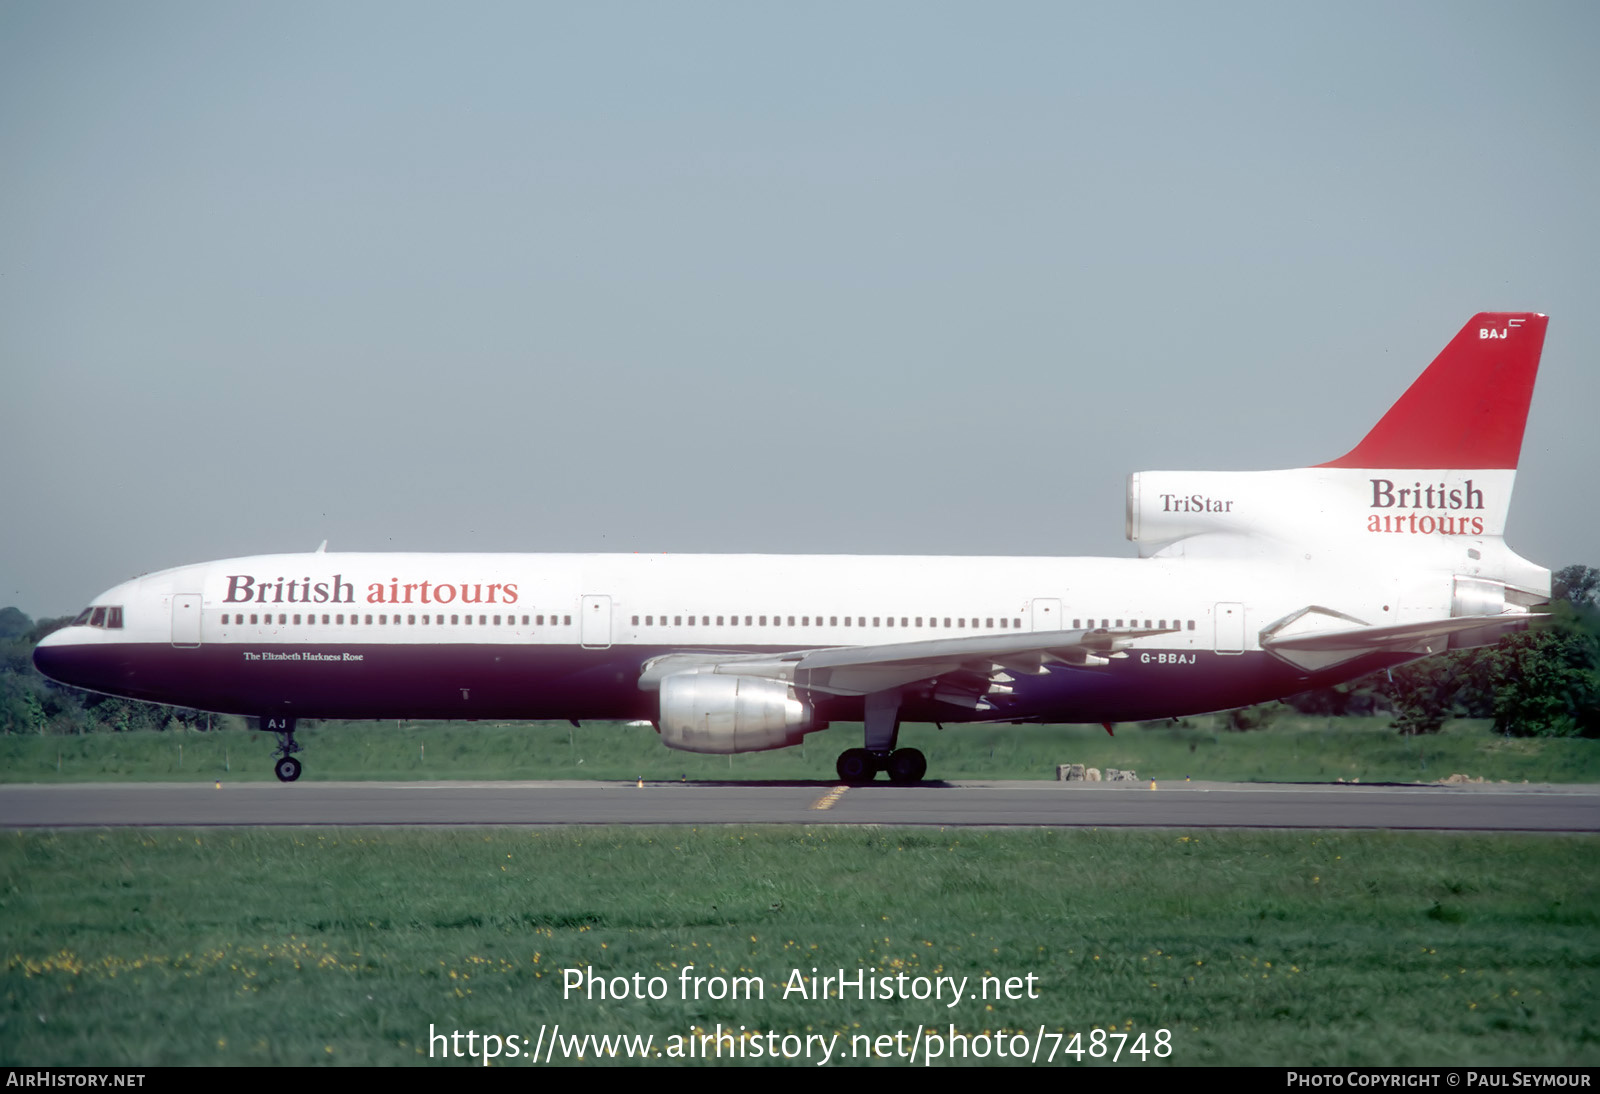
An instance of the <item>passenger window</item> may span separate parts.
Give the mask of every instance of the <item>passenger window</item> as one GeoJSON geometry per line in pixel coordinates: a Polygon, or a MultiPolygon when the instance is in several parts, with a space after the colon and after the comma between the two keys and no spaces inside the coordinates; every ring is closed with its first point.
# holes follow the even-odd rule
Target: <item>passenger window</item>
{"type": "Polygon", "coordinates": [[[746,615],[744,618],[744,625],[748,626],[752,625],[752,616],[746,615]]]}
{"type": "Polygon", "coordinates": [[[950,620],[947,616],[944,619],[943,625],[945,628],[949,628],[951,624],[950,625],[950,620]]]}
{"type": "Polygon", "coordinates": [[[380,625],[385,625],[387,622],[387,615],[383,614],[379,614],[378,621],[380,625]]]}
{"type": "Polygon", "coordinates": [[[717,626],[724,626],[725,617],[720,614],[717,618],[717,626]]]}
{"type": "Polygon", "coordinates": [[[844,622],[844,626],[849,627],[852,625],[852,621],[851,617],[845,617],[844,622]]]}
{"type": "Polygon", "coordinates": [[[1187,629],[1191,631],[1195,630],[1195,621],[1191,619],[1187,621],[1187,629]]]}
{"type": "Polygon", "coordinates": [[[919,628],[923,627],[923,617],[915,617],[915,626],[919,628]]]}
{"type": "Polygon", "coordinates": [[[838,626],[838,617],[830,616],[829,619],[829,626],[838,626]]]}
{"type": "Polygon", "coordinates": [[[880,617],[873,617],[873,621],[872,624],[875,628],[880,626],[880,617]]]}
{"type": "Polygon", "coordinates": [[[805,627],[809,625],[810,616],[801,616],[801,626],[805,627]]]}
{"type": "Polygon", "coordinates": [[[563,617],[565,625],[570,625],[571,621],[570,614],[563,617]]]}

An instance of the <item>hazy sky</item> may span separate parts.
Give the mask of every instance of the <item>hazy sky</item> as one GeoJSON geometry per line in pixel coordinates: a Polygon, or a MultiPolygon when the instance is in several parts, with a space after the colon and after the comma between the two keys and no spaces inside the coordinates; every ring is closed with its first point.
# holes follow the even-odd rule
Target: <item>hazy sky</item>
{"type": "Polygon", "coordinates": [[[1541,564],[1600,563],[1595,415],[1600,402],[1600,4],[560,3],[5,3],[0,5],[0,387],[10,468],[0,483],[0,599],[37,616],[68,613],[128,575],[207,558],[293,549],[560,550],[1131,555],[1122,535],[1125,474],[1135,469],[1295,467],[1345,453],[1476,310],[1537,309],[1552,316],[1507,538],[1541,564]]]}

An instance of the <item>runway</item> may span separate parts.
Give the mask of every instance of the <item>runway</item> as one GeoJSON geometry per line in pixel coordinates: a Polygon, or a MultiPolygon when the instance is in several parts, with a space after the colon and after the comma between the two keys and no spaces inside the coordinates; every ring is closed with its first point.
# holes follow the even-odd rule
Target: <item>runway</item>
{"type": "Polygon", "coordinates": [[[904,787],[882,784],[849,788],[823,783],[635,783],[531,782],[360,782],[0,785],[0,828],[114,826],[365,826],[810,824],[972,826],[1388,829],[1537,832],[1600,832],[1600,787],[1492,784],[1459,786],[1180,783],[1151,785],[1042,782],[953,782],[904,787]]]}

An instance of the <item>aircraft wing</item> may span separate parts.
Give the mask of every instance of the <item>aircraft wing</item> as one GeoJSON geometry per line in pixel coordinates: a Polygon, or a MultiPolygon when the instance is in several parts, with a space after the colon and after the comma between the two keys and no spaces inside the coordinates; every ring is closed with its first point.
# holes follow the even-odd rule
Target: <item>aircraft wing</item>
{"type": "Polygon", "coordinates": [[[915,684],[937,684],[958,676],[964,685],[958,692],[971,695],[1004,693],[1012,671],[1035,676],[1052,664],[1092,667],[1109,664],[1109,658],[1125,656],[1124,649],[1133,639],[1170,632],[1173,628],[1141,629],[1128,628],[996,634],[912,642],[800,650],[784,654],[724,655],[707,652],[665,655],[645,664],[639,687],[652,690],[662,677],[679,671],[767,677],[791,682],[797,689],[847,696],[865,695],[915,684]]]}

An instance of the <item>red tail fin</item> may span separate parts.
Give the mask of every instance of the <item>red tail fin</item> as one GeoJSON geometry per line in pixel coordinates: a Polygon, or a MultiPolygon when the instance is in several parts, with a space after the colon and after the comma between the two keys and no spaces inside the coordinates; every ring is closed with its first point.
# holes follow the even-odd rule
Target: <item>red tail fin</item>
{"type": "Polygon", "coordinates": [[[1319,466],[1349,468],[1414,469],[1516,469],[1548,318],[1536,312],[1481,313],[1471,319],[1360,443],[1345,456],[1319,466]]]}

